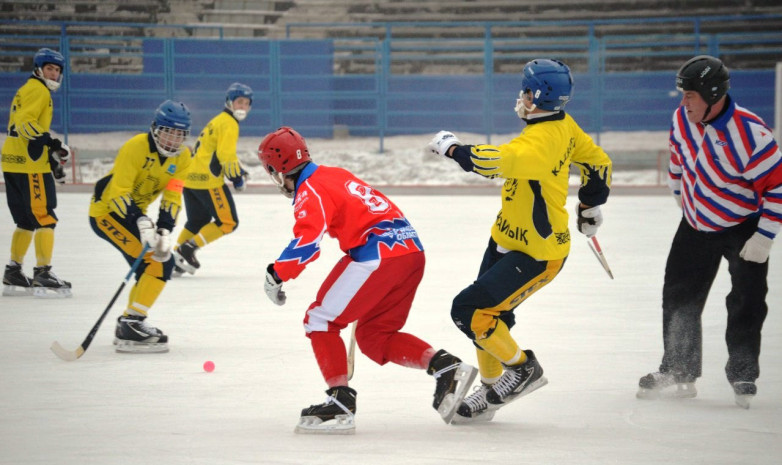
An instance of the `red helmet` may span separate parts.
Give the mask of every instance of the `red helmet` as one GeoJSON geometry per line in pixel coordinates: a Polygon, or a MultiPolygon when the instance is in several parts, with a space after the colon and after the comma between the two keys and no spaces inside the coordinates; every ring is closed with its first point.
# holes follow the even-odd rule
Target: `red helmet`
{"type": "Polygon", "coordinates": [[[311,160],[305,140],[298,132],[289,127],[284,126],[271,133],[267,134],[259,146],[258,151],[258,156],[263,166],[270,175],[283,175],[295,172],[297,168],[311,160]]]}

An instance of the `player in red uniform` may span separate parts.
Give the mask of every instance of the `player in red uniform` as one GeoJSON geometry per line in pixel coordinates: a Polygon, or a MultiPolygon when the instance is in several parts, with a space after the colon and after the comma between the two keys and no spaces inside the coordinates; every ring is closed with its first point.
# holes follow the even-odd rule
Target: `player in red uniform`
{"type": "Polygon", "coordinates": [[[283,127],[265,136],[259,148],[259,159],[283,194],[293,199],[295,221],[293,239],[276,261],[267,267],[265,292],[276,305],[283,305],[286,299],[282,283],[295,278],[320,255],[319,244],[325,233],[337,239],[344,254],[320,287],[315,300],[306,311],[304,326],[328,389],[326,402],[303,409],[297,432],[337,432],[350,435],[354,430],[353,416],[356,409],[356,392],[348,386],[347,353],[339,332],[352,322],[356,321],[355,342],[365,355],[380,365],[390,362],[413,368],[426,369],[437,381],[433,405],[448,424],[478,370],[443,350],[436,351],[426,342],[401,330],[406,321],[418,286],[424,274],[425,258],[423,248],[416,232],[399,208],[385,196],[345,169],[318,165],[311,161],[305,140],[294,129],[283,127]]]}

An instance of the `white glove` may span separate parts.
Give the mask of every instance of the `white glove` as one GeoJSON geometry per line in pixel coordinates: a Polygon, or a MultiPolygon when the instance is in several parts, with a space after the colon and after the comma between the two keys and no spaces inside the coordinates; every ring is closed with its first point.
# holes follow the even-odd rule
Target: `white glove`
{"type": "Polygon", "coordinates": [[[449,147],[456,145],[459,146],[463,145],[453,133],[448,131],[439,131],[427,146],[432,153],[451,158],[448,154],[449,147]]]}
{"type": "Polygon", "coordinates": [[[768,259],[773,240],[757,232],[748,239],[739,254],[741,258],[747,261],[759,263],[765,263],[768,259]]]}
{"type": "Polygon", "coordinates": [[[143,244],[149,245],[150,249],[154,250],[158,242],[158,236],[155,223],[147,216],[142,216],[137,219],[137,224],[139,231],[140,239],[143,244]]]}
{"type": "Polygon", "coordinates": [[[576,207],[576,212],[578,217],[577,222],[577,226],[579,231],[589,237],[591,237],[595,235],[603,220],[602,214],[599,206],[587,208],[583,208],[579,202],[576,207]]]}
{"type": "Polygon", "coordinates": [[[170,259],[172,255],[171,248],[172,250],[172,244],[169,231],[162,228],[157,230],[156,239],[157,243],[153,250],[152,259],[159,262],[164,263],[170,259]]]}
{"type": "Polygon", "coordinates": [[[269,264],[266,271],[264,287],[265,292],[271,301],[277,305],[284,305],[286,301],[286,295],[282,288],[282,281],[277,278],[274,271],[273,264],[269,264]]]}

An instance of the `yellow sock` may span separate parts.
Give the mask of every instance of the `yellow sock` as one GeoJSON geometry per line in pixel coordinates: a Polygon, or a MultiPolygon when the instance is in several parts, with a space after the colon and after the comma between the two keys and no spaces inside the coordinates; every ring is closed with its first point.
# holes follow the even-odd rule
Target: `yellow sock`
{"type": "Polygon", "coordinates": [[[193,238],[194,241],[198,247],[203,247],[209,243],[213,242],[221,237],[226,234],[214,223],[209,223],[202,228],[193,238]]]}
{"type": "Polygon", "coordinates": [[[481,381],[488,384],[492,384],[498,380],[502,375],[504,370],[500,361],[488,352],[484,350],[476,348],[479,371],[481,376],[481,381]]]}
{"type": "Polygon", "coordinates": [[[25,230],[26,229],[16,228],[12,235],[11,248],[11,259],[17,263],[22,264],[30,244],[33,238],[33,231],[25,230]]]}
{"type": "Polygon", "coordinates": [[[54,228],[40,228],[36,230],[34,237],[36,254],[37,267],[50,265],[53,253],[54,241],[54,228]]]}
{"type": "Polygon", "coordinates": [[[190,239],[194,236],[194,233],[186,229],[183,229],[180,233],[177,239],[177,243],[176,245],[178,246],[182,244],[186,241],[190,239]]]}
{"type": "Polygon", "coordinates": [[[125,313],[126,315],[133,314],[137,314],[143,316],[147,316],[148,312],[162,291],[166,282],[144,272],[130,293],[128,307],[125,313]]]}
{"type": "Polygon", "coordinates": [[[475,341],[478,345],[505,365],[517,365],[526,361],[526,356],[512,337],[506,324],[499,320],[494,331],[488,338],[475,341]]]}

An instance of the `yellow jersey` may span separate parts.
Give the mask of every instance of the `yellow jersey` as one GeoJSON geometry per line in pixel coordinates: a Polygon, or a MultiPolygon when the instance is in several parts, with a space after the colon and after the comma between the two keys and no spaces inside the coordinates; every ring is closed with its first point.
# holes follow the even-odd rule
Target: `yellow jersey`
{"type": "Polygon", "coordinates": [[[239,125],[236,119],[227,111],[223,111],[212,119],[204,128],[198,138],[194,151],[195,155],[192,166],[185,182],[185,187],[191,189],[209,189],[222,186],[225,182],[223,177],[236,178],[241,177],[241,166],[238,160],[236,149],[239,133],[239,125]]]}
{"type": "Polygon", "coordinates": [[[570,164],[575,164],[581,172],[581,185],[578,198],[585,204],[595,206],[605,203],[610,189],[612,166],[610,158],[578,125],[568,114],[561,112],[530,121],[518,137],[500,146],[486,145],[463,146],[468,149],[473,171],[485,177],[506,179],[502,189],[502,206],[491,229],[491,236],[499,246],[509,250],[520,251],[538,260],[555,260],[567,257],[570,247],[569,217],[565,207],[568,190],[570,164]]]}
{"type": "Polygon", "coordinates": [[[3,172],[26,173],[46,173],[51,171],[48,145],[51,139],[49,132],[53,114],[53,105],[50,91],[42,81],[35,77],[30,77],[27,81],[16,93],[11,106],[8,124],[7,137],[2,147],[2,168],[3,172]]]}
{"type": "Polygon", "coordinates": [[[190,149],[184,146],[178,156],[164,157],[158,153],[151,133],[135,135],[121,147],[110,172],[97,182],[89,211],[90,217],[99,217],[112,212],[123,218],[145,215],[148,206],[162,194],[157,226],[172,230],[182,206],[182,191],[187,174],[191,164],[192,156],[190,149]]]}

